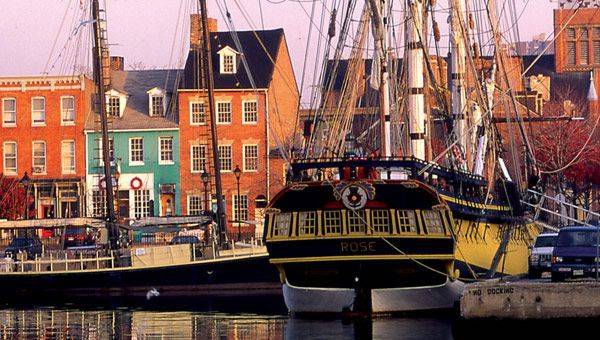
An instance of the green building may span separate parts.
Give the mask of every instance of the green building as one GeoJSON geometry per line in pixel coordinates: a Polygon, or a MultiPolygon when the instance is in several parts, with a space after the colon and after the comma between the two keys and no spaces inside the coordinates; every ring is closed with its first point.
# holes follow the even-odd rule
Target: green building
{"type": "MultiPolygon", "coordinates": [[[[113,177],[112,182],[116,187],[117,217],[134,219],[150,216],[160,216],[179,215],[181,211],[179,173],[179,133],[173,94],[178,70],[145,70],[135,71],[111,70],[111,88],[107,93],[107,113],[109,120],[109,148],[113,177]]],[[[101,150],[100,117],[95,113],[91,113],[86,122],[86,182],[87,210],[89,216],[102,216],[104,212],[104,194],[105,182],[101,150]]]]}

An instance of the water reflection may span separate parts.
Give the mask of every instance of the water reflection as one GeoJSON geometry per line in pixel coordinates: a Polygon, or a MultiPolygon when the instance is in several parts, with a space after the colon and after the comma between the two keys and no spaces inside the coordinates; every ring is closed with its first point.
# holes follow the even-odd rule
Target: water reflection
{"type": "Polygon", "coordinates": [[[284,339],[399,339],[452,339],[451,322],[445,319],[403,319],[393,318],[361,319],[350,321],[337,319],[317,320],[290,318],[286,315],[238,314],[211,312],[171,312],[121,309],[105,310],[87,310],[38,308],[34,309],[15,310],[11,309],[0,310],[0,339],[48,339],[52,338],[81,339],[151,339],[155,338],[176,339],[284,339]]]}

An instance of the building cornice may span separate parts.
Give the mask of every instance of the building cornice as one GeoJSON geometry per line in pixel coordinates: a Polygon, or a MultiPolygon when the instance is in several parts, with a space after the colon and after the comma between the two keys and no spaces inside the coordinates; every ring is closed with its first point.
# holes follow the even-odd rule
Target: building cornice
{"type": "Polygon", "coordinates": [[[37,91],[48,90],[52,91],[59,90],[85,90],[85,75],[80,75],[78,76],[36,76],[14,77],[0,77],[0,92],[9,92],[19,91],[23,92],[30,91],[37,91]]]}

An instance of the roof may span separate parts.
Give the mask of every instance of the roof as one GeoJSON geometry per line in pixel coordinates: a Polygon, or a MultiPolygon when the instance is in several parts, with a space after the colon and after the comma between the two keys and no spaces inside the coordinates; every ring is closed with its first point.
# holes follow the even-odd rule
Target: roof
{"type": "MultiPolygon", "coordinates": [[[[171,100],[177,77],[181,70],[175,69],[164,69],[162,70],[141,70],[111,71],[111,88],[123,94],[127,95],[127,101],[122,117],[114,117],[109,127],[110,130],[151,129],[178,128],[176,112],[172,105],[168,105],[165,117],[149,117],[149,96],[147,91],[156,87],[163,89],[167,92],[168,100],[171,100]]],[[[98,114],[95,113],[88,116],[86,120],[86,129],[99,129],[98,114]]]]}
{"type": "MultiPolygon", "coordinates": [[[[555,72],[555,55],[542,55],[525,74],[525,77],[541,75],[550,77],[550,99],[554,98],[558,92],[563,92],[568,86],[572,91],[572,97],[584,100],[587,98],[590,86],[590,71],[576,72],[571,71],[560,73],[555,72]]],[[[536,55],[523,56],[523,67],[526,69],[539,57],[536,55]]]]}
{"type": "MultiPolygon", "coordinates": [[[[238,50],[231,32],[211,32],[211,49],[215,89],[251,89],[252,85],[247,72],[242,62],[238,60],[236,74],[220,74],[218,52],[227,46],[238,52],[242,53],[248,63],[248,67],[257,88],[267,88],[273,75],[274,66],[270,59],[276,60],[278,51],[284,36],[283,28],[274,30],[242,31],[236,32],[241,45],[241,51],[238,50]]],[[[186,89],[195,89],[200,87],[198,80],[199,50],[190,48],[185,66],[183,83],[179,88],[186,89]]]]}

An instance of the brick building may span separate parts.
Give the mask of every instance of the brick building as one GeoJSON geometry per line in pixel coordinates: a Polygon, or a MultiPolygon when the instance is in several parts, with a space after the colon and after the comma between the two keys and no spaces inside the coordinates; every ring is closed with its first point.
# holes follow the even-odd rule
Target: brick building
{"type": "Polygon", "coordinates": [[[83,201],[85,172],[85,159],[84,120],[90,109],[91,95],[93,91],[93,82],[83,76],[41,76],[39,77],[0,77],[0,93],[2,120],[0,128],[0,143],[2,158],[0,165],[0,174],[10,177],[22,178],[26,172],[31,179],[29,193],[34,199],[36,218],[82,217],[85,212],[83,201]]]}
{"type": "MultiPolygon", "coordinates": [[[[282,29],[257,31],[217,32],[217,21],[211,18],[209,27],[210,31],[215,92],[216,121],[223,188],[230,237],[234,237],[240,229],[245,236],[254,235],[255,227],[258,234],[262,229],[261,216],[264,205],[284,184],[284,163],[277,148],[281,143],[289,144],[295,127],[299,96],[284,33],[282,29]],[[237,165],[240,169],[240,200],[237,199],[237,184],[234,172],[237,165]],[[232,222],[243,221],[248,223],[232,222]]],[[[212,163],[207,97],[201,72],[199,53],[202,38],[199,34],[199,18],[193,14],[191,21],[190,49],[178,95],[180,140],[180,169],[182,214],[193,215],[212,205],[204,200],[205,193],[214,192],[214,167],[212,163]],[[205,170],[210,179],[205,191],[201,175],[205,170]]]]}

